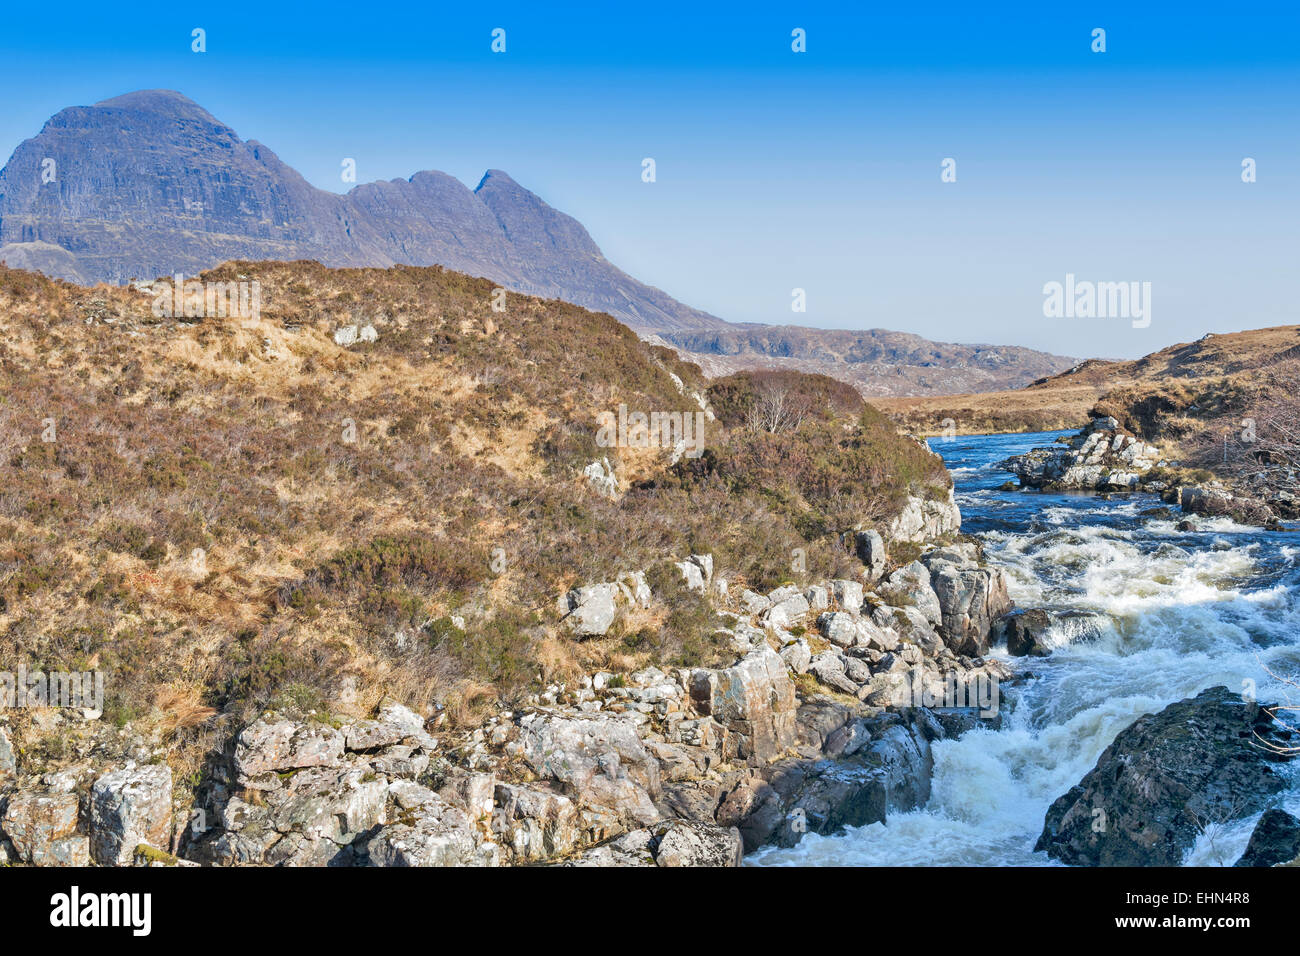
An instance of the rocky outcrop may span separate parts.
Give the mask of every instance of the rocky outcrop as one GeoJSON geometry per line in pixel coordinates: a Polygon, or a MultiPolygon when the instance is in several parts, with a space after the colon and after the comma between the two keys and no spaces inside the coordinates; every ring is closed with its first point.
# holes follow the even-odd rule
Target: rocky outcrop
{"type": "Polygon", "coordinates": [[[909,495],[899,513],[887,526],[887,537],[892,542],[904,542],[921,543],[933,541],[954,535],[961,529],[961,515],[953,495],[953,489],[949,487],[935,497],[923,497],[909,495]]]}
{"type": "Polygon", "coordinates": [[[91,843],[91,854],[98,863],[105,865],[127,865],[134,859],[136,848],[141,844],[163,849],[169,848],[172,832],[172,774],[164,763],[137,768],[124,768],[104,774],[93,784],[89,799],[91,843]]]}
{"type": "Polygon", "coordinates": [[[1263,814],[1253,831],[1243,856],[1235,863],[1234,867],[1268,867],[1300,860],[1300,819],[1280,809],[1270,809],[1263,814]]]}
{"type": "MultiPolygon", "coordinates": [[[[995,684],[1009,674],[999,663],[957,653],[941,635],[948,628],[982,629],[986,607],[964,592],[940,595],[930,584],[941,571],[984,572],[971,545],[932,550],[876,583],[893,604],[850,577],[729,597],[716,583],[711,555],[697,554],[678,564],[688,588],[697,580],[723,606],[714,637],[736,653],[725,666],[589,674],[573,685],[555,683],[472,729],[431,733],[424,717],[391,701],[363,717],[306,719],[268,712],[243,728],[209,770],[186,826],[173,825],[171,773],[159,758],[101,769],[88,765],[16,791],[0,782],[1,858],[44,865],[95,861],[106,865],[479,866],[566,862],[576,865],[734,865],[744,849],[883,820],[891,812],[922,806],[930,794],[931,742],[996,716],[996,699],[972,717],[966,699],[952,701],[952,688],[995,684]]],[[[565,619],[576,632],[606,628],[610,608],[647,605],[652,596],[642,573],[628,573],[608,582],[565,592],[565,619]]]]}
{"type": "Polygon", "coordinates": [[[1143,717],[1120,733],[1081,782],[1051,804],[1036,849],[1068,864],[1114,866],[1178,866],[1201,829],[1256,813],[1286,784],[1278,766],[1285,758],[1268,747],[1286,747],[1290,733],[1264,708],[1218,686],[1143,717]]]}
{"type": "Polygon", "coordinates": [[[726,828],[702,822],[672,821],[654,827],[633,831],[614,840],[585,851],[566,865],[580,867],[603,866],[721,867],[735,867],[740,865],[743,849],[739,833],[735,828],[726,828]]]}
{"type": "Polygon", "coordinates": [[[735,666],[721,670],[698,669],[691,674],[691,697],[699,713],[712,717],[728,731],[728,741],[724,749],[724,757],[745,760],[769,761],[794,742],[797,699],[794,686],[788,675],[785,661],[768,646],[764,645],[751,652],[735,666]]]}
{"type": "MultiPolygon", "coordinates": [[[[1003,461],[999,466],[1016,475],[1022,487],[1098,491],[1134,491],[1144,487],[1143,475],[1162,462],[1160,450],[1122,429],[1114,418],[1102,417],[1094,419],[1064,447],[1039,448],[1003,461]]],[[[1162,490],[1162,485],[1151,490],[1162,490]]]]}

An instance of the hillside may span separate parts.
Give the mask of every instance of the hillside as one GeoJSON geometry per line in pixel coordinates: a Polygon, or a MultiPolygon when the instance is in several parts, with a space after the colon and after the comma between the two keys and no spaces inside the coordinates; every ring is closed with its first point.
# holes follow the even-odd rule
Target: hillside
{"type": "Polygon", "coordinates": [[[925,434],[941,434],[947,427],[961,434],[1082,428],[1093,409],[1115,416],[1126,427],[1150,440],[1182,437],[1202,424],[1245,407],[1253,390],[1259,389],[1268,373],[1300,359],[1300,326],[1283,326],[1242,332],[1208,335],[1194,342],[1177,344],[1132,361],[1090,360],[1018,390],[915,398],[884,398],[875,404],[910,429],[925,434]]]}
{"type": "Polygon", "coordinates": [[[313,263],[238,263],[203,274],[206,282],[258,281],[262,309],[256,317],[159,318],[152,288],[79,287],[0,267],[0,638],[5,654],[72,670],[100,668],[113,676],[105,717],[119,723],[163,722],[183,755],[198,757],[267,706],[363,712],[382,696],[436,704],[466,722],[485,701],[508,700],[594,668],[697,665],[719,659],[715,619],[704,600],[678,586],[669,562],[703,550],[713,555],[715,577],[760,590],[842,575],[859,564],[842,546],[840,532],[893,518],[909,495],[941,498],[951,486],[941,463],[840,383],[798,375],[744,375],[706,385],[699,371],[608,317],[560,302],[511,295],[503,314],[491,310],[493,283],[436,268],[330,270],[313,263]],[[644,569],[660,601],[631,613],[601,638],[579,641],[559,624],[556,602],[569,588],[644,569]],[[602,447],[598,426],[602,412],[698,410],[718,405],[697,455],[674,456],[672,448],[602,447]],[[603,490],[583,473],[608,459],[614,485],[603,490]],[[762,415],[773,399],[796,418],[762,415]]]}
{"type": "Polygon", "coordinates": [[[665,331],[658,338],[678,349],[684,358],[697,364],[709,375],[723,375],[750,368],[782,369],[830,375],[852,384],[866,397],[943,394],[1014,388],[1069,368],[1076,360],[1020,347],[939,343],[912,334],[878,329],[866,331],[827,330],[793,326],[734,325],[723,329],[665,331]]]}

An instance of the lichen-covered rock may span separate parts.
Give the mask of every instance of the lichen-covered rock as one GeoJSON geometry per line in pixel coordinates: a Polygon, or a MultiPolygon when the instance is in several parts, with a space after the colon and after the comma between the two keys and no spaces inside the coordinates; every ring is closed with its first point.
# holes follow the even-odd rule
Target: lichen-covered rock
{"type": "Polygon", "coordinates": [[[617,602],[621,592],[618,584],[607,582],[574,589],[561,597],[558,606],[563,622],[579,637],[599,636],[605,634],[613,622],[617,612],[617,602]]]}
{"type": "Polygon", "coordinates": [[[733,667],[720,670],[695,670],[691,676],[691,696],[700,712],[711,716],[728,730],[728,755],[741,759],[769,760],[794,742],[797,696],[782,658],[764,644],[750,653],[733,667]]]}
{"type": "Polygon", "coordinates": [[[923,543],[958,533],[961,525],[961,515],[953,495],[953,489],[949,487],[937,497],[927,497],[909,496],[900,512],[888,526],[887,536],[891,542],[904,542],[923,543]]]}
{"type": "Polygon", "coordinates": [[[0,823],[0,829],[10,842],[22,861],[38,866],[73,866],[88,865],[90,861],[88,837],[76,833],[80,802],[75,794],[55,791],[29,791],[15,793],[8,797],[0,823]]]}
{"type": "Polygon", "coordinates": [[[498,847],[489,843],[480,848],[468,816],[436,797],[419,805],[417,818],[410,822],[398,822],[381,827],[368,844],[369,863],[374,866],[397,867],[429,867],[492,866],[498,863],[498,847]]]}
{"type": "Polygon", "coordinates": [[[1009,596],[1006,575],[1000,568],[969,568],[941,563],[934,566],[931,576],[932,588],[940,607],[942,633],[946,643],[956,653],[971,656],[983,656],[988,650],[993,622],[1010,611],[1014,605],[1009,596]]]}
{"type": "Polygon", "coordinates": [[[660,793],[659,765],[640,739],[635,721],[628,716],[611,714],[552,714],[543,712],[525,715],[519,722],[519,735],[512,747],[538,776],[552,780],[587,814],[583,824],[615,834],[631,825],[647,825],[660,817],[653,801],[660,793]],[[608,812],[602,817],[591,812],[603,810],[608,812]]]}
{"type": "Polygon", "coordinates": [[[344,757],[345,737],[342,731],[322,723],[303,724],[287,720],[268,720],[264,718],[248,726],[241,732],[235,751],[235,767],[238,774],[245,780],[269,773],[312,767],[335,767],[340,765],[344,757]]]}
{"type": "Polygon", "coordinates": [[[95,860],[103,865],[128,865],[132,863],[137,846],[143,843],[164,850],[170,846],[172,826],[172,778],[170,769],[163,763],[135,768],[123,768],[106,773],[94,782],[89,797],[91,852],[95,860]]]}

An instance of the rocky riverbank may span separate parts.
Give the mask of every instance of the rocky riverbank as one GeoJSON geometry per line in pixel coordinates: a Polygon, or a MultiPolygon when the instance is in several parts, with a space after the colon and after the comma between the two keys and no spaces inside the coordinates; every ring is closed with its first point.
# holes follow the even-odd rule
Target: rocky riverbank
{"type": "MultiPolygon", "coordinates": [[[[38,722],[0,729],[0,855],[21,864],[402,866],[527,864],[730,865],[765,844],[794,845],[807,832],[830,833],[924,804],[929,797],[932,743],[998,717],[997,685],[1011,676],[1003,664],[985,659],[995,622],[1011,609],[1002,572],[982,565],[975,545],[953,542],[961,518],[951,501],[916,501],[887,532],[903,551],[917,549],[908,536],[941,535],[907,564],[892,562],[882,535],[868,528],[848,534],[845,545],[863,560],[859,578],[736,593],[714,575],[710,555],[692,555],[677,564],[685,586],[709,594],[736,659],[729,667],[591,673],[575,685],[552,685],[519,710],[498,712],[473,730],[448,730],[445,714],[422,714],[390,701],[366,719],[268,713],[239,732],[191,790],[175,786],[161,742],[102,726],[95,714],[42,710],[38,722]],[[61,736],[65,752],[56,761],[27,754],[20,741],[36,732],[61,736]]],[[[576,637],[602,633],[625,608],[651,599],[644,575],[634,573],[566,593],[556,609],[576,637]]]]}

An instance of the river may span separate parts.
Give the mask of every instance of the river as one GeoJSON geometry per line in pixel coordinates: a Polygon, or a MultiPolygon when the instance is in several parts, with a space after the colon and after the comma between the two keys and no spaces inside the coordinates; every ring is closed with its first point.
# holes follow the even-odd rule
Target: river
{"type": "MultiPolygon", "coordinates": [[[[957,740],[936,742],[932,796],[924,809],[890,815],[888,821],[826,837],[809,834],[793,849],[765,848],[746,861],[758,865],[1056,865],[1033,848],[1049,805],[1084,776],[1116,735],[1138,717],[1218,684],[1239,692],[1255,687],[1260,700],[1300,703],[1300,688],[1281,685],[1275,676],[1300,674],[1300,532],[1263,532],[1222,519],[1196,519],[1197,530],[1179,532],[1176,519],[1141,514],[1162,504],[1156,496],[1143,494],[1102,499],[1094,495],[999,491],[1011,476],[996,467],[1003,458],[1052,442],[1061,432],[931,439],[953,475],[965,532],[982,540],[988,561],[1007,570],[1016,606],[1078,611],[1071,624],[1053,631],[1054,652],[1046,658],[1009,658],[1003,646],[992,653],[1032,677],[1002,689],[1004,717],[1001,730],[976,729],[957,740]]],[[[1187,865],[1231,865],[1243,851],[1257,816],[1205,830],[1186,857],[1187,865]]],[[[1300,814],[1300,775],[1278,805],[1300,814]]]]}

